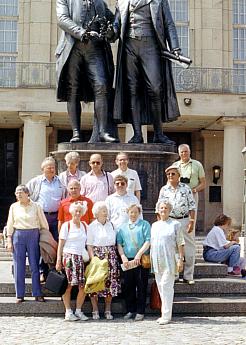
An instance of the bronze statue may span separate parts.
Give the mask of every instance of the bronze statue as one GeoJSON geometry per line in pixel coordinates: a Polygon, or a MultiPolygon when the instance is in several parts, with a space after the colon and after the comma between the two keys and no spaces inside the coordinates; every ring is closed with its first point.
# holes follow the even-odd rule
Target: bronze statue
{"type": "Polygon", "coordinates": [[[109,103],[112,96],[112,87],[114,71],[113,59],[110,45],[106,39],[112,35],[112,28],[110,24],[113,20],[114,16],[103,0],[57,0],[56,5],[58,26],[63,30],[56,50],[57,64],[57,100],[67,102],[67,109],[73,132],[73,136],[70,142],[77,142],[81,141],[80,127],[81,125],[81,101],[88,102],[94,101],[94,128],[93,141],[108,142],[115,142],[119,141],[108,132],[109,122],[109,103]]]}
{"type": "Polygon", "coordinates": [[[164,143],[168,145],[176,144],[163,134],[162,127],[162,122],[168,122],[176,120],[180,114],[178,106],[172,74],[170,61],[162,57],[164,52],[168,50],[175,56],[179,56],[181,51],[175,26],[170,11],[168,0],[118,0],[116,7],[116,11],[114,25],[115,39],[119,38],[119,44],[117,60],[116,83],[114,109],[114,120],[132,124],[134,131],[134,135],[129,143],[143,143],[141,124],[153,124],[154,130],[153,143],[164,143]]]}

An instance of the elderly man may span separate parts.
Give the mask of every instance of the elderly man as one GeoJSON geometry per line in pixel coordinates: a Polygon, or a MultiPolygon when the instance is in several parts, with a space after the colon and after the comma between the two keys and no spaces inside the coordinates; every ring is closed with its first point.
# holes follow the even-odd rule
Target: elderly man
{"type": "MultiPolygon", "coordinates": [[[[41,165],[41,169],[43,174],[33,178],[27,184],[30,194],[30,200],[37,202],[41,206],[43,210],[49,225],[49,229],[54,239],[58,242],[58,221],[57,219],[60,202],[65,197],[66,189],[56,174],[55,161],[52,157],[48,157],[43,160],[41,165]]],[[[41,265],[41,270],[43,274],[40,279],[43,281],[48,272],[48,266],[43,263],[41,265]]]]}
{"type": "MultiPolygon", "coordinates": [[[[204,190],[206,186],[205,174],[204,169],[201,163],[197,160],[191,159],[190,155],[191,153],[189,145],[185,144],[181,144],[178,148],[178,152],[180,157],[180,160],[172,164],[179,168],[180,174],[180,181],[187,184],[192,190],[194,199],[195,198],[197,210],[198,208],[199,195],[198,193],[204,190]]],[[[197,211],[195,217],[194,228],[194,232],[196,227],[197,211]]]]}
{"type": "Polygon", "coordinates": [[[67,109],[73,132],[73,136],[69,142],[77,142],[81,141],[80,127],[81,123],[81,101],[88,102],[94,102],[95,123],[99,134],[99,141],[106,142],[112,142],[119,141],[108,133],[109,111],[109,97],[112,92],[112,86],[114,70],[113,60],[110,45],[107,41],[108,33],[111,37],[109,24],[113,19],[113,15],[103,0],[56,0],[57,24],[62,31],[60,40],[56,50],[57,64],[57,100],[67,102],[67,109]]]}
{"type": "Polygon", "coordinates": [[[107,172],[102,169],[103,164],[103,160],[101,154],[92,154],[90,157],[89,164],[91,168],[91,171],[82,177],[80,181],[81,187],[81,194],[92,200],[94,203],[98,201],[105,201],[106,197],[114,192],[113,178],[111,174],[107,172]]]}
{"type": "Polygon", "coordinates": [[[105,201],[108,209],[109,219],[112,223],[115,229],[119,228],[120,226],[128,221],[128,215],[127,210],[129,206],[134,204],[139,205],[139,200],[135,195],[127,193],[127,181],[128,183],[127,177],[121,175],[117,175],[114,179],[114,184],[116,192],[113,194],[107,197],[105,201]]]}
{"type": "Polygon", "coordinates": [[[81,217],[81,221],[85,221],[88,225],[93,219],[92,209],[93,205],[93,204],[91,200],[88,198],[80,194],[81,188],[79,181],[75,180],[71,180],[69,183],[67,188],[69,196],[61,201],[58,212],[58,231],[60,231],[61,225],[65,222],[71,220],[72,218],[71,214],[69,212],[69,208],[72,203],[77,201],[81,201],[81,202],[85,201],[87,204],[87,210],[85,214],[81,217]]]}
{"type": "Polygon", "coordinates": [[[167,178],[167,184],[161,188],[158,201],[168,202],[172,205],[172,209],[170,213],[170,217],[179,221],[184,235],[185,243],[185,263],[184,268],[183,281],[189,284],[194,284],[193,275],[194,275],[195,255],[194,223],[194,219],[196,207],[196,205],[191,189],[186,184],[179,182],[180,175],[179,171],[177,167],[172,165],[168,167],[165,171],[167,178]]]}
{"type": "Polygon", "coordinates": [[[112,176],[114,177],[118,175],[122,175],[127,177],[128,181],[127,188],[127,192],[133,194],[135,194],[139,201],[140,203],[141,191],[142,189],[137,171],[132,169],[128,168],[129,159],[128,154],[124,152],[121,152],[117,154],[115,162],[118,167],[119,168],[111,172],[112,176]]]}

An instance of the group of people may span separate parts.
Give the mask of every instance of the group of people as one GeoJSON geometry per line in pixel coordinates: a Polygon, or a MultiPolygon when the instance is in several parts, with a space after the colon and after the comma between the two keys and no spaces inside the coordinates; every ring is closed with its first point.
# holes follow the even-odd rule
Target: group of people
{"type": "Polygon", "coordinates": [[[66,311],[65,320],[88,320],[81,310],[85,297],[85,269],[88,261],[92,262],[95,257],[108,262],[108,272],[104,287],[100,292],[90,293],[92,308],[92,318],[96,320],[100,318],[98,306],[98,297],[105,297],[105,319],[112,319],[111,306],[112,298],[121,293],[121,284],[120,263],[123,272],[126,309],[125,319],[134,318],[137,322],[144,319],[149,268],[143,265],[143,256],[150,254],[152,271],[155,277],[162,302],[161,318],[157,320],[161,324],[168,323],[171,319],[174,285],[178,272],[183,271],[183,282],[194,285],[195,244],[194,239],[197,204],[196,194],[205,188],[205,175],[201,163],[190,158],[190,147],[183,143],[179,148],[180,161],[174,163],[166,169],[167,184],[161,188],[156,206],[157,221],[150,225],[143,217],[141,206],[141,185],[137,172],[127,167],[129,160],[127,153],[121,152],[117,154],[115,162],[119,168],[111,173],[102,170],[103,162],[101,154],[92,154],[89,161],[90,171],[86,173],[79,170],[79,153],[70,151],[64,158],[68,169],[57,176],[55,172],[55,160],[51,157],[46,157],[41,166],[43,174],[32,179],[25,185],[21,185],[16,188],[17,202],[11,205],[7,224],[8,248],[13,251],[15,280],[17,303],[23,303],[25,294],[25,259],[27,253],[32,274],[33,295],[37,301],[44,301],[41,291],[40,282],[45,281],[49,268],[46,262],[39,262],[39,229],[46,229],[58,243],[57,258],[55,264],[57,270],[64,269],[67,276],[68,286],[63,298],[66,311]],[[79,286],[75,313],[71,309],[71,290],[74,285],[79,286]]]}
{"type": "Polygon", "coordinates": [[[168,0],[147,1],[143,0],[117,0],[115,15],[111,12],[104,0],[85,0],[81,1],[73,0],[56,0],[57,23],[62,32],[56,51],[57,65],[57,101],[67,102],[67,110],[73,132],[71,142],[81,142],[81,101],[88,102],[94,102],[94,123],[92,136],[89,142],[115,142],[119,141],[116,128],[118,122],[132,123],[134,134],[128,143],[143,143],[141,124],[153,124],[154,134],[153,143],[176,144],[163,134],[162,123],[176,120],[180,114],[172,75],[171,62],[165,58],[165,51],[175,59],[179,59],[181,51],[175,25],[171,14],[168,0]],[[119,39],[118,49],[115,91],[113,93],[114,65],[110,44],[119,39]]]}

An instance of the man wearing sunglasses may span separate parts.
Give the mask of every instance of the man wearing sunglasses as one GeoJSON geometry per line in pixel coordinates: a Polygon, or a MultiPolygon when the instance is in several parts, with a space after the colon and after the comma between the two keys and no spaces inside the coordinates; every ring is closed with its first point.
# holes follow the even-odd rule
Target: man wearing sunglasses
{"type": "Polygon", "coordinates": [[[162,187],[160,191],[158,201],[168,202],[172,205],[172,209],[170,213],[170,218],[175,219],[180,222],[182,230],[184,235],[185,243],[185,263],[184,268],[183,281],[189,284],[189,285],[194,284],[193,275],[194,275],[195,255],[195,241],[194,234],[195,236],[194,226],[196,206],[192,191],[188,185],[179,181],[180,177],[180,173],[178,168],[174,165],[170,165],[165,171],[167,178],[167,184],[162,187]]]}
{"type": "Polygon", "coordinates": [[[128,180],[126,176],[122,175],[117,175],[114,179],[115,193],[107,197],[105,201],[108,209],[109,219],[112,223],[115,229],[119,228],[124,223],[128,222],[128,215],[127,210],[129,206],[134,204],[139,205],[139,200],[135,195],[127,193],[127,186],[128,180]]]}
{"type": "Polygon", "coordinates": [[[82,177],[80,181],[81,189],[81,194],[92,200],[94,203],[98,201],[104,201],[108,195],[112,194],[114,191],[113,176],[108,172],[104,171],[102,167],[103,165],[103,160],[101,154],[91,154],[89,162],[89,166],[91,167],[91,171],[82,177]]]}

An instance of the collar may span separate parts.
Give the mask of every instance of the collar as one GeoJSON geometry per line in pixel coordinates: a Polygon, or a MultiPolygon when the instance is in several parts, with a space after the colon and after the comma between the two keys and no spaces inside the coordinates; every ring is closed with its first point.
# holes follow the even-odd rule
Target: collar
{"type": "Polygon", "coordinates": [[[101,170],[101,175],[98,176],[96,175],[95,174],[92,169],[88,174],[93,176],[100,177],[105,175],[105,174],[104,170],[101,170]]]}
{"type": "Polygon", "coordinates": [[[78,174],[78,170],[76,170],[75,174],[73,174],[69,171],[67,169],[67,176],[74,176],[78,177],[79,173],[78,174]]]}
{"type": "Polygon", "coordinates": [[[128,224],[131,225],[135,225],[136,226],[139,222],[141,220],[140,217],[140,215],[137,220],[135,222],[131,222],[130,218],[128,224]]]}
{"type": "Polygon", "coordinates": [[[68,200],[69,202],[82,201],[84,200],[81,195],[76,198],[69,197],[68,200]]]}
{"type": "Polygon", "coordinates": [[[51,181],[46,178],[44,174],[43,173],[41,180],[41,181],[45,181],[45,180],[49,182],[51,182],[55,181],[58,177],[57,175],[54,176],[51,181]]]}
{"type": "Polygon", "coordinates": [[[182,186],[180,182],[179,181],[176,188],[174,188],[168,181],[167,184],[168,189],[169,189],[173,190],[178,188],[182,186]]]}
{"type": "Polygon", "coordinates": [[[186,162],[182,162],[180,159],[180,165],[185,165],[183,166],[190,164],[192,164],[192,159],[191,158],[186,162]]]}

